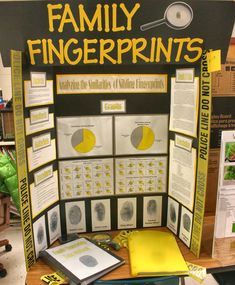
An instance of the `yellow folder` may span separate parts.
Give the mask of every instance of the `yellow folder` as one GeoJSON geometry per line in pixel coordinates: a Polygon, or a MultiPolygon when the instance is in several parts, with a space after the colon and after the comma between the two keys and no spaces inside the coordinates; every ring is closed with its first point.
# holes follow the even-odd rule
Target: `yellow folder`
{"type": "Polygon", "coordinates": [[[129,255],[131,268],[131,274],[138,277],[151,276],[183,275],[188,275],[188,268],[179,248],[175,238],[172,233],[155,230],[144,230],[133,232],[128,238],[129,255]]]}

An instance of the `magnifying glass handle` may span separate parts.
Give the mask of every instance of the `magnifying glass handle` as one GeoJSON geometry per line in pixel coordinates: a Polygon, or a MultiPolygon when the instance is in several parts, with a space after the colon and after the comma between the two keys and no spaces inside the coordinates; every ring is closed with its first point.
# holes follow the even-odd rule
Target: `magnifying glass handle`
{"type": "Polygon", "coordinates": [[[140,30],[143,31],[156,27],[165,23],[165,18],[162,18],[162,19],[147,23],[148,24],[144,24],[140,26],[140,30]]]}
{"type": "Polygon", "coordinates": [[[120,245],[118,243],[111,241],[107,244],[110,246],[114,249],[118,251],[119,249],[120,251],[120,245]]]}

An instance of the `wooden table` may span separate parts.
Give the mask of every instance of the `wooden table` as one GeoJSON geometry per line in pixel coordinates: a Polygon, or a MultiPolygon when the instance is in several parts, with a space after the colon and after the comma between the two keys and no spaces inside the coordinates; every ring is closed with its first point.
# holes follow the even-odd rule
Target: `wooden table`
{"type": "MultiPolygon", "coordinates": [[[[215,245],[216,249],[216,257],[212,258],[211,253],[213,237],[213,225],[214,217],[207,217],[204,224],[203,239],[201,251],[200,258],[198,258],[177,238],[176,238],[181,251],[186,261],[202,266],[207,268],[207,272],[210,273],[224,271],[234,269],[235,271],[235,238],[223,239],[217,240],[215,245]]],[[[50,274],[56,271],[47,265],[41,260],[39,259],[31,268],[26,277],[26,285],[46,285],[40,279],[41,275],[50,274]]],[[[130,266],[128,252],[127,248],[123,248],[118,251],[114,253],[119,255],[126,260],[125,264],[102,277],[103,280],[126,279],[132,278],[130,271],[130,266]]],[[[162,228],[160,230],[169,231],[167,228],[162,228]]],[[[119,233],[117,232],[112,232],[113,236],[119,233]]]]}

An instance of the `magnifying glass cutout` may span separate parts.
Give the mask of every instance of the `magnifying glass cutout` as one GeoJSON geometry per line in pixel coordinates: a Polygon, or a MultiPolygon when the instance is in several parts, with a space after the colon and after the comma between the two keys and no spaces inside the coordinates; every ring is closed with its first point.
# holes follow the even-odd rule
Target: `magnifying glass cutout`
{"type": "Polygon", "coordinates": [[[192,21],[193,17],[193,11],[192,9],[187,3],[183,2],[175,2],[171,4],[167,7],[167,8],[162,19],[147,23],[140,26],[140,31],[145,31],[154,28],[163,24],[165,24],[171,28],[177,30],[185,29],[185,28],[189,26],[192,21]]]}
{"type": "Polygon", "coordinates": [[[116,250],[119,250],[120,249],[120,245],[112,240],[112,237],[107,233],[96,233],[98,234],[94,234],[91,238],[91,240],[92,240],[97,243],[101,245],[101,246],[104,245],[109,246],[116,250]]]}

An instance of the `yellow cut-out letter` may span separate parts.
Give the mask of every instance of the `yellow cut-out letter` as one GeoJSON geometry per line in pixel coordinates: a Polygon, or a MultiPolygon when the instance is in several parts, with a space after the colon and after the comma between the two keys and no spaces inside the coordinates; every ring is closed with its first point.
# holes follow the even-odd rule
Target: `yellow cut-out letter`
{"type": "Polygon", "coordinates": [[[121,2],[120,7],[123,11],[127,18],[127,26],[126,28],[128,31],[132,30],[132,19],[135,14],[140,7],[140,4],[138,3],[136,3],[133,9],[131,9],[133,10],[129,12],[126,7],[124,3],[122,3],[121,2]]]}
{"type": "Polygon", "coordinates": [[[50,32],[54,32],[55,28],[54,30],[54,20],[59,20],[61,19],[61,15],[58,14],[56,15],[53,14],[53,10],[60,9],[62,8],[62,4],[52,5],[54,4],[48,4],[47,6],[48,14],[48,18],[49,30],[50,32]]]}
{"type": "Polygon", "coordinates": [[[33,48],[34,45],[38,45],[41,44],[41,40],[28,40],[27,42],[29,51],[30,59],[30,63],[33,65],[35,65],[35,56],[36,54],[40,54],[41,53],[41,49],[38,48],[36,49],[33,48]]]}
{"type": "Polygon", "coordinates": [[[63,15],[62,17],[58,31],[61,32],[63,32],[64,26],[65,24],[70,23],[71,23],[75,32],[78,32],[79,30],[79,29],[75,20],[69,4],[65,4],[63,15]]]}

